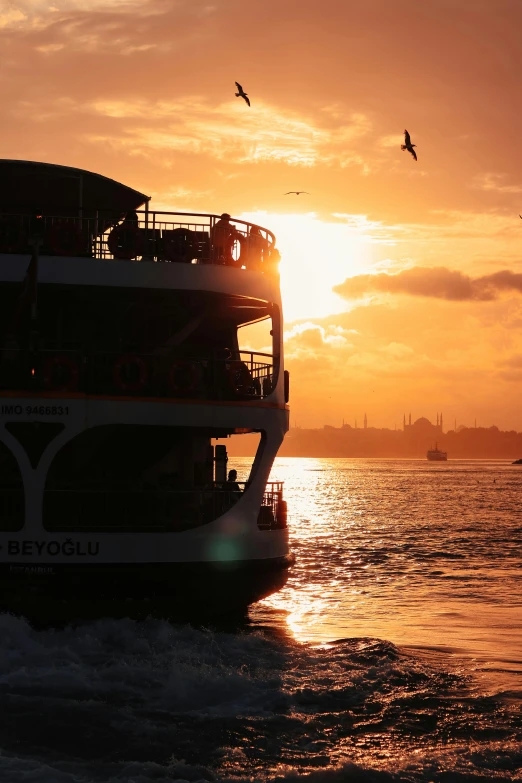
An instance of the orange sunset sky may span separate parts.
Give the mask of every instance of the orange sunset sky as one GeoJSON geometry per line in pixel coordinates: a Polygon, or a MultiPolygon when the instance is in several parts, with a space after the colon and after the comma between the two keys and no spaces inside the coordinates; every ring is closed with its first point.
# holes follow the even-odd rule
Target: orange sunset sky
{"type": "Polygon", "coordinates": [[[274,230],[282,254],[281,275],[286,321],[286,354],[291,376],[292,423],[307,427],[361,420],[366,411],[370,426],[400,426],[404,412],[433,419],[442,410],[446,422],[522,429],[522,220],[522,45],[522,3],[518,0],[357,0],[208,0],[81,1],[5,0],[0,5],[1,64],[0,69],[0,157],[44,161],[85,168],[116,179],[153,196],[150,208],[233,214],[274,230]],[[400,148],[405,127],[417,145],[418,162],[400,148]],[[237,79],[251,97],[251,108],[234,95],[237,79]],[[285,196],[286,191],[303,189],[311,195],[285,196]]]}

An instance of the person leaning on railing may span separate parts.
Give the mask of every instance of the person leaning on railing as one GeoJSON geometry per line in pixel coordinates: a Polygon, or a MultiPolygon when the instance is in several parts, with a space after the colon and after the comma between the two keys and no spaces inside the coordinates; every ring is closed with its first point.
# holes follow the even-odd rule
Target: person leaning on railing
{"type": "Polygon", "coordinates": [[[228,493],[228,498],[230,502],[236,502],[241,496],[241,490],[238,482],[237,481],[237,472],[235,469],[231,469],[228,474],[228,480],[224,483],[223,487],[224,491],[228,493]]]}
{"type": "Polygon", "coordinates": [[[269,245],[268,240],[262,235],[261,230],[258,226],[251,226],[248,236],[248,249],[246,263],[246,268],[255,271],[261,271],[263,262],[268,257],[269,245]]]}
{"type": "Polygon", "coordinates": [[[234,242],[242,238],[242,234],[230,223],[231,217],[228,213],[223,213],[220,218],[211,230],[211,236],[212,254],[214,262],[226,265],[234,265],[233,250],[234,242]]]}
{"type": "Polygon", "coordinates": [[[139,223],[139,216],[135,210],[131,210],[126,213],[121,225],[127,227],[133,227],[137,228],[139,223]]]}

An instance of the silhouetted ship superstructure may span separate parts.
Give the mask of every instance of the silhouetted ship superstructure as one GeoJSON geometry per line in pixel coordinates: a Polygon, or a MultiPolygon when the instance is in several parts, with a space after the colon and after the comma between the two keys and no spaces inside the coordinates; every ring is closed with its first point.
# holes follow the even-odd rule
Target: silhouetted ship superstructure
{"type": "Polygon", "coordinates": [[[521,458],[512,462],[512,464],[517,465],[522,465],[522,458],[521,458]]]}
{"type": "Polygon", "coordinates": [[[275,237],[269,230],[223,215],[152,212],[148,196],[105,177],[82,170],[40,163],[0,160],[3,207],[0,226],[0,608],[17,610],[34,601],[133,599],[164,603],[175,612],[222,612],[246,606],[283,586],[291,560],[282,483],[268,482],[271,467],[288,426],[288,374],[284,371],[282,314],[275,237]],[[243,490],[227,484],[226,438],[243,433],[260,433],[259,447],[243,490]],[[241,327],[266,319],[272,347],[266,354],[241,349],[241,327]]]}
{"type": "Polygon", "coordinates": [[[438,444],[436,443],[434,448],[428,449],[427,454],[427,461],[447,461],[448,455],[447,457],[447,452],[438,449],[438,444]]]}

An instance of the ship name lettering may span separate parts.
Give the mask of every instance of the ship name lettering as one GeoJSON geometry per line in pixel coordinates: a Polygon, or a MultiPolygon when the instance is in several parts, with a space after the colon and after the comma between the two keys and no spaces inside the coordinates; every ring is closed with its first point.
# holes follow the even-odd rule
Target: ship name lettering
{"type": "Polygon", "coordinates": [[[43,555],[56,556],[60,554],[67,556],[97,556],[99,553],[99,541],[76,542],[69,538],[64,541],[12,540],[8,540],[8,555],[15,556],[39,556],[43,555]]]}

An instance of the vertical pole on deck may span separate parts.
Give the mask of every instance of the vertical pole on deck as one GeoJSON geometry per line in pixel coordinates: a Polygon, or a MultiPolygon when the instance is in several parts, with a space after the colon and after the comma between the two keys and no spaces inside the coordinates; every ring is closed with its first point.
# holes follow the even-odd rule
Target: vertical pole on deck
{"type": "Polygon", "coordinates": [[[79,178],[79,218],[81,219],[83,216],[83,175],[80,175],[79,178]]]}
{"type": "Polygon", "coordinates": [[[98,241],[99,221],[98,219],[99,215],[98,210],[95,211],[94,234],[94,253],[95,257],[98,257],[98,241]]]}
{"type": "MultiPolygon", "coordinates": [[[[145,246],[147,249],[145,254],[147,258],[149,255],[148,251],[149,243],[148,226],[149,228],[149,206],[150,198],[147,198],[145,205],[145,246]]],[[[154,258],[154,245],[152,250],[154,258]]]]}

